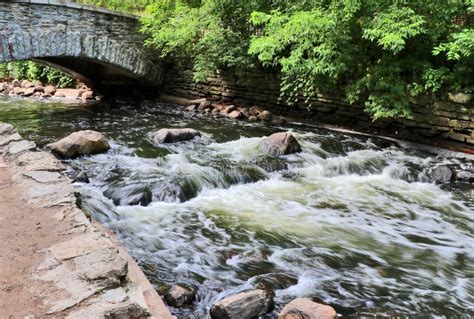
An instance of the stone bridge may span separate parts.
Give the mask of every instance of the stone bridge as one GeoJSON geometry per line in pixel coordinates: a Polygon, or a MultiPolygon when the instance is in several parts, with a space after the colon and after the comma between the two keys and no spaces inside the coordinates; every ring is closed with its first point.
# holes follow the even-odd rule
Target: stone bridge
{"type": "Polygon", "coordinates": [[[73,75],[97,88],[107,88],[135,84],[151,86],[157,86],[161,83],[163,74],[157,52],[143,46],[145,36],[139,32],[140,22],[137,16],[115,12],[101,8],[58,0],[9,0],[0,2],[0,63],[18,60],[34,60],[55,67],[73,75]]]}

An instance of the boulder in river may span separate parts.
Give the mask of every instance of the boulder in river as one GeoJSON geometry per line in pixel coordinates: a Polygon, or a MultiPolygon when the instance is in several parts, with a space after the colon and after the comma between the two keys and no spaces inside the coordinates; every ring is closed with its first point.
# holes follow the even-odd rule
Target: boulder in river
{"type": "Polygon", "coordinates": [[[196,292],[194,288],[192,288],[179,284],[172,287],[165,296],[166,302],[173,307],[180,308],[191,303],[193,301],[196,292]]]}
{"type": "Polygon", "coordinates": [[[292,301],[283,308],[279,315],[279,319],[337,319],[337,313],[332,307],[325,305],[317,303],[308,298],[297,298],[292,301]]]}
{"type": "Polygon", "coordinates": [[[50,148],[53,153],[63,158],[73,158],[84,155],[88,155],[102,153],[106,152],[111,147],[102,133],[90,130],[85,130],[83,131],[75,132],[64,138],[54,143],[48,144],[47,147],[50,148]]]}
{"type": "Polygon", "coordinates": [[[14,87],[13,89],[13,93],[17,95],[23,95],[25,93],[25,89],[20,87],[14,87]]]}
{"type": "Polygon", "coordinates": [[[84,92],[83,92],[81,96],[82,98],[83,99],[90,100],[94,99],[94,92],[89,90],[88,90],[84,92]]]}
{"type": "Polygon", "coordinates": [[[291,133],[287,132],[278,132],[267,137],[262,140],[259,145],[259,150],[270,155],[274,156],[278,156],[301,152],[301,147],[297,140],[291,133]]]}
{"type": "Polygon", "coordinates": [[[200,137],[201,133],[195,129],[187,128],[174,129],[170,128],[163,128],[154,133],[152,137],[153,141],[157,144],[172,143],[191,140],[196,137],[200,137]]]}
{"type": "Polygon", "coordinates": [[[29,97],[33,95],[34,95],[35,91],[35,90],[34,86],[33,88],[28,88],[24,90],[24,95],[25,97],[29,97]]]}
{"type": "Polygon", "coordinates": [[[258,116],[262,111],[263,113],[263,109],[261,107],[257,106],[252,106],[249,110],[249,114],[253,116],[258,116]]]}
{"type": "Polygon", "coordinates": [[[44,88],[44,93],[47,94],[54,95],[56,92],[56,88],[54,86],[50,85],[49,85],[45,87],[44,88]]]}
{"type": "Polygon", "coordinates": [[[252,122],[257,122],[258,118],[256,116],[252,115],[250,115],[248,119],[249,122],[254,123],[252,122]]]}
{"type": "Polygon", "coordinates": [[[185,110],[189,112],[193,112],[196,111],[197,108],[196,105],[191,105],[185,108],[185,110]]]}
{"type": "Polygon", "coordinates": [[[266,110],[265,110],[261,112],[258,116],[259,119],[265,122],[267,122],[271,121],[272,117],[272,113],[266,110]]]}
{"type": "Polygon", "coordinates": [[[433,169],[430,173],[430,175],[432,179],[435,183],[440,184],[448,183],[452,181],[454,176],[452,171],[449,167],[445,165],[441,165],[433,169]]]}
{"type": "Polygon", "coordinates": [[[212,305],[210,312],[212,319],[251,319],[265,314],[271,311],[274,307],[273,294],[271,291],[264,289],[255,289],[230,296],[219,301],[212,305]]]}
{"type": "Polygon", "coordinates": [[[240,119],[244,116],[243,115],[240,111],[236,110],[234,111],[233,111],[227,116],[231,119],[240,119]]]}
{"type": "Polygon", "coordinates": [[[206,109],[211,109],[211,104],[213,104],[209,101],[204,101],[200,103],[198,107],[198,111],[204,111],[206,109]]]}
{"type": "Polygon", "coordinates": [[[81,171],[76,175],[74,176],[73,181],[76,182],[85,183],[89,183],[90,181],[88,176],[86,172],[85,171],[81,171]]]}
{"type": "Polygon", "coordinates": [[[21,83],[21,87],[26,89],[29,88],[34,88],[35,85],[31,82],[27,80],[23,80],[21,83]]]}

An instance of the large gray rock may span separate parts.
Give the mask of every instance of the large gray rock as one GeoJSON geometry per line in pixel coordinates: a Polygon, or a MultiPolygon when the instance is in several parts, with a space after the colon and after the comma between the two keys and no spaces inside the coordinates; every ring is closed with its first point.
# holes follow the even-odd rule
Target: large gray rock
{"type": "Polygon", "coordinates": [[[102,134],[98,132],[90,130],[86,130],[84,131],[80,131],[73,133],[66,137],[54,143],[48,144],[47,147],[50,148],[53,153],[63,158],[74,158],[79,156],[103,153],[107,151],[110,147],[110,145],[102,134]]]}
{"type": "Polygon", "coordinates": [[[274,307],[273,294],[271,291],[260,289],[247,291],[223,299],[214,304],[211,308],[210,314],[213,319],[251,319],[265,314],[271,311],[274,307]]]}
{"type": "Polygon", "coordinates": [[[271,135],[271,136],[265,138],[260,142],[259,146],[259,150],[270,155],[274,156],[278,156],[301,152],[301,146],[292,134],[288,132],[280,132],[271,135]]]}
{"type": "Polygon", "coordinates": [[[196,291],[192,288],[182,285],[174,285],[165,296],[165,299],[168,304],[174,307],[179,308],[191,303],[195,296],[196,291]]]}
{"type": "Polygon", "coordinates": [[[441,165],[431,170],[430,174],[432,181],[438,184],[442,184],[451,182],[454,178],[453,172],[452,172],[451,168],[445,165],[441,165]]]}
{"type": "Polygon", "coordinates": [[[200,137],[201,133],[194,129],[189,128],[173,129],[167,128],[163,128],[154,133],[152,137],[153,141],[157,144],[172,143],[191,140],[196,137],[200,137]]]}
{"type": "Polygon", "coordinates": [[[280,313],[279,319],[337,319],[337,313],[332,307],[314,302],[310,299],[306,298],[297,298],[285,306],[280,313]]]}

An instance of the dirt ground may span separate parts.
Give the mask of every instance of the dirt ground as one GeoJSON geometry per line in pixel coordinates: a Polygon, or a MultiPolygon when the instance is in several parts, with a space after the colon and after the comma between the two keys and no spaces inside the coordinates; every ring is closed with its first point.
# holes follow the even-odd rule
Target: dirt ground
{"type": "Polygon", "coordinates": [[[0,310],[0,318],[22,318],[33,314],[37,317],[42,317],[46,312],[42,304],[42,298],[31,291],[34,287],[46,292],[49,290],[47,284],[33,279],[33,270],[41,263],[42,259],[40,251],[51,246],[59,239],[59,235],[63,230],[60,223],[49,217],[56,212],[54,208],[33,208],[22,201],[18,195],[23,191],[12,182],[10,171],[0,156],[0,310]]]}

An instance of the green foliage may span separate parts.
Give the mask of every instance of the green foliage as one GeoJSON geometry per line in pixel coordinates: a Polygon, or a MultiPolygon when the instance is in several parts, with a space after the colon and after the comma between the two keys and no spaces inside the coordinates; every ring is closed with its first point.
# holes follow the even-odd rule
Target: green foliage
{"type": "MultiPolygon", "coordinates": [[[[449,36],[449,29],[454,27],[453,19],[463,11],[464,1],[421,3],[406,1],[358,1],[340,0],[329,3],[314,1],[309,10],[290,10],[290,14],[273,11],[268,14],[254,13],[250,20],[257,26],[263,26],[263,33],[252,37],[249,53],[256,55],[264,64],[272,64],[280,67],[282,74],[282,92],[291,91],[287,96],[292,103],[298,102],[301,90],[308,101],[318,89],[330,90],[332,86],[345,87],[347,100],[352,103],[365,101],[366,109],[374,118],[399,116],[410,117],[409,101],[411,96],[428,92],[433,93],[438,92],[444,87],[457,88],[461,86],[453,80],[463,76],[456,74],[456,66],[434,58],[431,52],[435,44],[449,36]]],[[[463,57],[468,57],[473,47],[468,45],[467,37],[473,42],[473,36],[464,36],[462,46],[459,40],[455,44],[464,49],[463,57]]],[[[470,61],[459,61],[467,65],[470,61]]],[[[454,35],[454,39],[459,39],[459,35],[454,35]]]]}
{"type": "Polygon", "coordinates": [[[107,8],[113,10],[128,12],[135,13],[141,13],[145,8],[149,4],[153,3],[153,0],[79,0],[75,1],[82,4],[99,6],[107,8]]]}
{"type": "Polygon", "coordinates": [[[201,80],[223,68],[230,68],[237,72],[252,65],[253,59],[247,54],[248,44],[252,28],[248,19],[252,11],[259,8],[258,1],[250,0],[243,0],[238,2],[230,0],[210,1],[163,0],[152,4],[147,7],[146,14],[143,18],[142,31],[150,36],[145,44],[158,48],[161,52],[163,57],[167,56],[182,57],[191,57],[194,62],[195,80],[201,80]]]}
{"type": "Polygon", "coordinates": [[[423,28],[424,18],[414,12],[414,10],[408,7],[400,7],[397,5],[392,5],[385,10],[377,13],[374,19],[364,28],[362,37],[376,43],[385,50],[390,51],[395,55],[404,49],[406,45],[406,39],[415,37],[427,31],[423,28]]]}
{"type": "Polygon", "coordinates": [[[412,97],[425,93],[440,94],[446,90],[473,90],[472,69],[474,62],[474,29],[472,16],[474,12],[474,0],[433,0],[429,1],[407,0],[298,0],[294,1],[276,0],[245,0],[241,1],[221,0],[164,0],[151,3],[147,8],[142,30],[150,36],[146,43],[159,49],[163,57],[192,58],[196,80],[201,80],[220,70],[230,70],[237,73],[256,66],[259,62],[265,67],[279,70],[281,74],[281,97],[291,105],[302,101],[309,105],[317,93],[343,88],[348,101],[352,103],[364,102],[367,110],[375,119],[381,117],[410,116],[409,102],[412,97]]]}
{"type": "Polygon", "coordinates": [[[64,88],[65,87],[70,87],[75,84],[75,79],[61,71],[32,61],[15,61],[17,62],[12,62],[0,64],[0,78],[7,78],[11,77],[22,80],[26,79],[32,82],[39,81],[48,84],[52,84],[58,87],[64,88]]]}

